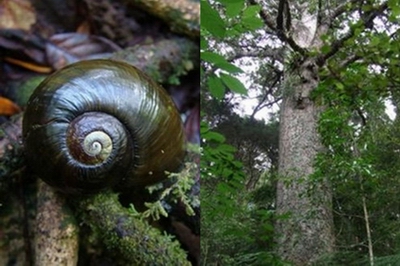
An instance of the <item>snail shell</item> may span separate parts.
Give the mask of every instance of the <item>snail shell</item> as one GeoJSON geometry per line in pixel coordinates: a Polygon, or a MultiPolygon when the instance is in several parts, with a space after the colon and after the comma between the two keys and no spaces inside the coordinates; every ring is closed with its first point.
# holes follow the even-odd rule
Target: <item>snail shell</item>
{"type": "Polygon", "coordinates": [[[159,181],[165,177],[165,171],[175,171],[180,166],[184,156],[184,148],[185,140],[181,118],[173,102],[165,90],[155,83],[139,70],[132,66],[123,62],[108,60],[90,60],[72,64],[56,72],[41,83],[29,99],[23,121],[23,138],[27,161],[29,168],[50,185],[66,193],[86,193],[95,192],[107,187],[127,187],[135,185],[145,186],[159,181]]]}

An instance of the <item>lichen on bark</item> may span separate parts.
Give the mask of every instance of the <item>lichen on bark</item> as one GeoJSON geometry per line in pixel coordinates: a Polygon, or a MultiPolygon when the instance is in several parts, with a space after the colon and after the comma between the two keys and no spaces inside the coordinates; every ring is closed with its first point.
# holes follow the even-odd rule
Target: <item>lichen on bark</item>
{"type": "Polygon", "coordinates": [[[117,194],[110,192],[104,192],[87,198],[82,200],[77,203],[79,207],[82,220],[85,224],[89,225],[96,237],[102,239],[102,241],[115,257],[130,265],[191,265],[186,258],[186,253],[180,248],[180,244],[170,236],[162,234],[158,229],[152,227],[145,221],[136,217],[119,203],[117,194]]]}

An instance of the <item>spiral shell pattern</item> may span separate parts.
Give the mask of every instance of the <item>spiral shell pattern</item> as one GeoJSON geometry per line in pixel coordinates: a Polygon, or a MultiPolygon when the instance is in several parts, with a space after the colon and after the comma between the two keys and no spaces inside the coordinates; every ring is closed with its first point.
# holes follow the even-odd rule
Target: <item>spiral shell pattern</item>
{"type": "Polygon", "coordinates": [[[181,164],[184,154],[184,136],[182,122],[174,104],[166,91],[136,68],[126,63],[109,60],[91,60],[78,62],[56,72],[41,83],[30,98],[23,118],[23,138],[29,169],[49,184],[66,193],[78,193],[95,192],[107,187],[128,187],[134,185],[148,185],[163,179],[166,171],[175,171],[181,164]]]}

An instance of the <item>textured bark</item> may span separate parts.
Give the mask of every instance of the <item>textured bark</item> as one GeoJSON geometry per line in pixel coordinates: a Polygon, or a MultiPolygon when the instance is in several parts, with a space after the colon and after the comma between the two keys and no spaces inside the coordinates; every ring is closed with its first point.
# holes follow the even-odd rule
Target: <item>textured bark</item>
{"type": "Polygon", "coordinates": [[[5,265],[22,266],[29,265],[31,249],[29,241],[32,236],[26,229],[31,223],[33,219],[28,221],[24,218],[26,218],[23,201],[20,196],[17,188],[13,187],[8,190],[7,195],[2,191],[0,202],[0,265],[5,265]]]}
{"type": "Polygon", "coordinates": [[[288,214],[288,219],[278,219],[276,230],[278,243],[277,250],[280,256],[296,265],[310,265],[322,256],[333,252],[334,248],[333,220],[332,211],[332,194],[328,181],[321,177],[317,180],[311,180],[310,176],[314,171],[314,161],[317,155],[323,148],[317,131],[318,121],[323,108],[314,103],[311,96],[312,91],[319,85],[319,68],[324,62],[310,56],[307,51],[318,50],[324,45],[320,37],[328,33],[329,18],[320,9],[312,13],[313,8],[311,2],[304,2],[288,1],[293,11],[299,15],[299,20],[292,21],[293,41],[297,45],[293,45],[288,41],[289,45],[300,54],[290,65],[290,71],[285,72],[286,83],[280,116],[279,169],[280,180],[277,185],[277,215],[288,214]],[[321,17],[326,21],[318,20],[318,12],[321,17]]]}
{"type": "Polygon", "coordinates": [[[57,193],[49,186],[39,179],[37,198],[37,212],[35,228],[35,239],[34,243],[35,255],[35,265],[49,265],[72,266],[77,265],[78,259],[78,227],[72,214],[69,208],[67,207],[65,197],[57,193]]]}
{"type": "Polygon", "coordinates": [[[6,193],[8,189],[9,185],[11,181],[9,177],[11,174],[21,168],[25,164],[22,154],[23,150],[22,143],[22,115],[18,115],[14,116],[10,122],[7,122],[0,125],[0,193],[6,193]]]}
{"type": "Polygon", "coordinates": [[[289,214],[289,219],[279,219],[277,223],[277,231],[278,253],[283,258],[297,265],[309,265],[322,255],[333,251],[334,238],[332,230],[333,224],[331,209],[331,195],[330,188],[327,182],[322,180],[314,183],[309,182],[309,177],[314,171],[313,165],[315,157],[322,147],[317,130],[317,125],[321,107],[316,106],[310,98],[310,93],[318,84],[317,66],[312,60],[306,60],[295,73],[289,73],[288,79],[292,80],[291,88],[287,88],[281,108],[280,127],[279,160],[279,169],[280,179],[277,186],[277,214],[289,214]]]}
{"type": "Polygon", "coordinates": [[[128,0],[128,3],[131,3],[141,7],[141,8],[155,16],[159,17],[161,19],[170,26],[171,30],[178,33],[186,35],[194,39],[198,39],[200,32],[200,1],[182,0],[162,0],[164,1],[156,0],[128,0]]]}
{"type": "Polygon", "coordinates": [[[173,37],[175,38],[157,40],[153,43],[137,46],[129,47],[123,50],[114,53],[111,58],[112,59],[124,61],[140,69],[155,80],[157,82],[163,84],[175,84],[179,81],[179,77],[186,74],[199,66],[199,57],[198,55],[199,47],[198,43],[181,37],[173,37]],[[170,81],[176,81],[174,83],[170,81]]]}
{"type": "Polygon", "coordinates": [[[22,130],[21,132],[22,117],[17,115],[9,122],[5,123],[0,126],[0,265],[12,265],[19,266],[28,265],[30,260],[31,246],[28,239],[32,238],[27,229],[31,225],[32,221],[27,213],[25,199],[24,197],[30,197],[25,194],[23,188],[17,186],[22,182],[22,171],[16,171],[24,165],[24,161],[21,155],[22,151],[21,140],[22,130]]]}

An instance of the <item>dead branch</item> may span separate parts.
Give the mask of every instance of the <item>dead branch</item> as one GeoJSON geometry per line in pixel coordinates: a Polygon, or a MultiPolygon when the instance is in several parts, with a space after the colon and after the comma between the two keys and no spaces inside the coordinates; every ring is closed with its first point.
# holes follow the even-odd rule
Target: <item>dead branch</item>
{"type": "Polygon", "coordinates": [[[200,30],[200,2],[187,0],[150,0],[129,0],[128,3],[131,3],[139,7],[153,15],[158,17],[168,24],[172,31],[185,34],[192,38],[199,38],[200,30]]]}

